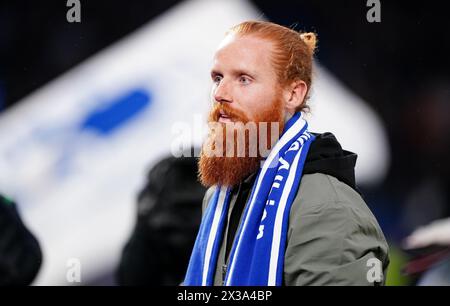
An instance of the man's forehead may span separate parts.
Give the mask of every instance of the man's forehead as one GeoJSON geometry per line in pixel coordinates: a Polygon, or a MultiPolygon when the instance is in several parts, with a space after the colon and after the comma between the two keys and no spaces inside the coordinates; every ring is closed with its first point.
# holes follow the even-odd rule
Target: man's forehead
{"type": "Polygon", "coordinates": [[[266,67],[271,64],[270,61],[270,56],[273,47],[271,43],[267,40],[252,36],[242,36],[228,35],[220,44],[213,58],[213,66],[234,65],[238,68],[243,69],[256,70],[260,67],[266,67]]]}

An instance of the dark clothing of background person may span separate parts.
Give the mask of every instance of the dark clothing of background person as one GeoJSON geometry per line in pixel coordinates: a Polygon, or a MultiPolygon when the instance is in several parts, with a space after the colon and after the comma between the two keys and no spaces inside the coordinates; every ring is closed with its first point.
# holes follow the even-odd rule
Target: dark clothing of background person
{"type": "Polygon", "coordinates": [[[15,203],[0,195],[0,286],[12,286],[29,285],[33,281],[39,270],[42,260],[42,255],[39,243],[30,231],[26,227],[21,219],[15,203]]]}
{"type": "Polygon", "coordinates": [[[197,181],[197,159],[193,157],[168,157],[158,163],[149,171],[147,184],[138,196],[138,205],[137,221],[133,233],[124,248],[117,275],[119,285],[178,285],[183,279],[201,219],[201,204],[206,189],[197,181]]]}

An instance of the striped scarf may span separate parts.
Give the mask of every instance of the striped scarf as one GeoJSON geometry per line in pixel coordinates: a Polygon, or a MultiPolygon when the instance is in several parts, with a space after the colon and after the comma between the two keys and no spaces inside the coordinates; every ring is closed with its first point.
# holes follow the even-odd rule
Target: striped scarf
{"type": "MultiPolygon", "coordinates": [[[[282,135],[259,170],[256,180],[244,211],[241,223],[236,234],[229,258],[228,270],[225,277],[225,285],[277,286],[282,285],[284,260],[290,208],[300,185],[303,169],[309,147],[315,137],[307,131],[307,124],[299,111],[287,122],[282,135]]],[[[231,188],[227,186],[217,186],[204,214],[191,256],[184,283],[186,286],[213,285],[215,271],[229,205],[231,188]]]]}

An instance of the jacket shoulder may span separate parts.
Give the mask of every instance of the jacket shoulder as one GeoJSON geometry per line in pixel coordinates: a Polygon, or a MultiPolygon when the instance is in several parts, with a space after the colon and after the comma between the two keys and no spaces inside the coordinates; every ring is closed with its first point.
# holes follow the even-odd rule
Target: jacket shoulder
{"type": "Polygon", "coordinates": [[[360,215],[370,219],[376,219],[360,194],[348,185],[332,176],[320,173],[302,175],[302,179],[291,209],[291,215],[306,214],[319,210],[336,209],[343,209],[351,211],[355,211],[360,215]]]}
{"type": "Polygon", "coordinates": [[[317,173],[303,176],[300,186],[291,208],[289,222],[285,260],[285,281],[287,285],[370,285],[367,280],[368,266],[368,261],[373,258],[378,259],[384,273],[389,262],[388,255],[388,246],[384,236],[375,218],[360,195],[351,187],[331,176],[317,173]]]}

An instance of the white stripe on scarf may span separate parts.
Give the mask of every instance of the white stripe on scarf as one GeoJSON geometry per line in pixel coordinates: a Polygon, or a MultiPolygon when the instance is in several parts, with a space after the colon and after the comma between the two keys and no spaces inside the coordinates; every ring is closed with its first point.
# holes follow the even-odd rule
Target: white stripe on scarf
{"type": "Polygon", "coordinates": [[[212,251],[213,246],[217,235],[219,221],[222,214],[225,203],[226,195],[227,191],[227,187],[221,187],[218,200],[217,207],[215,211],[213,220],[210,233],[208,239],[203,270],[202,285],[205,286],[207,285],[207,278],[209,271],[210,262],[212,251]]]}
{"type": "Polygon", "coordinates": [[[297,170],[298,163],[303,149],[303,145],[306,139],[310,137],[303,135],[297,140],[300,141],[300,149],[297,153],[289,171],[289,174],[281,196],[280,201],[278,205],[274,227],[272,242],[270,261],[268,281],[268,286],[275,286],[276,284],[277,271],[279,256],[281,235],[283,219],[287,202],[288,197],[292,188],[295,177],[297,170]]]}

